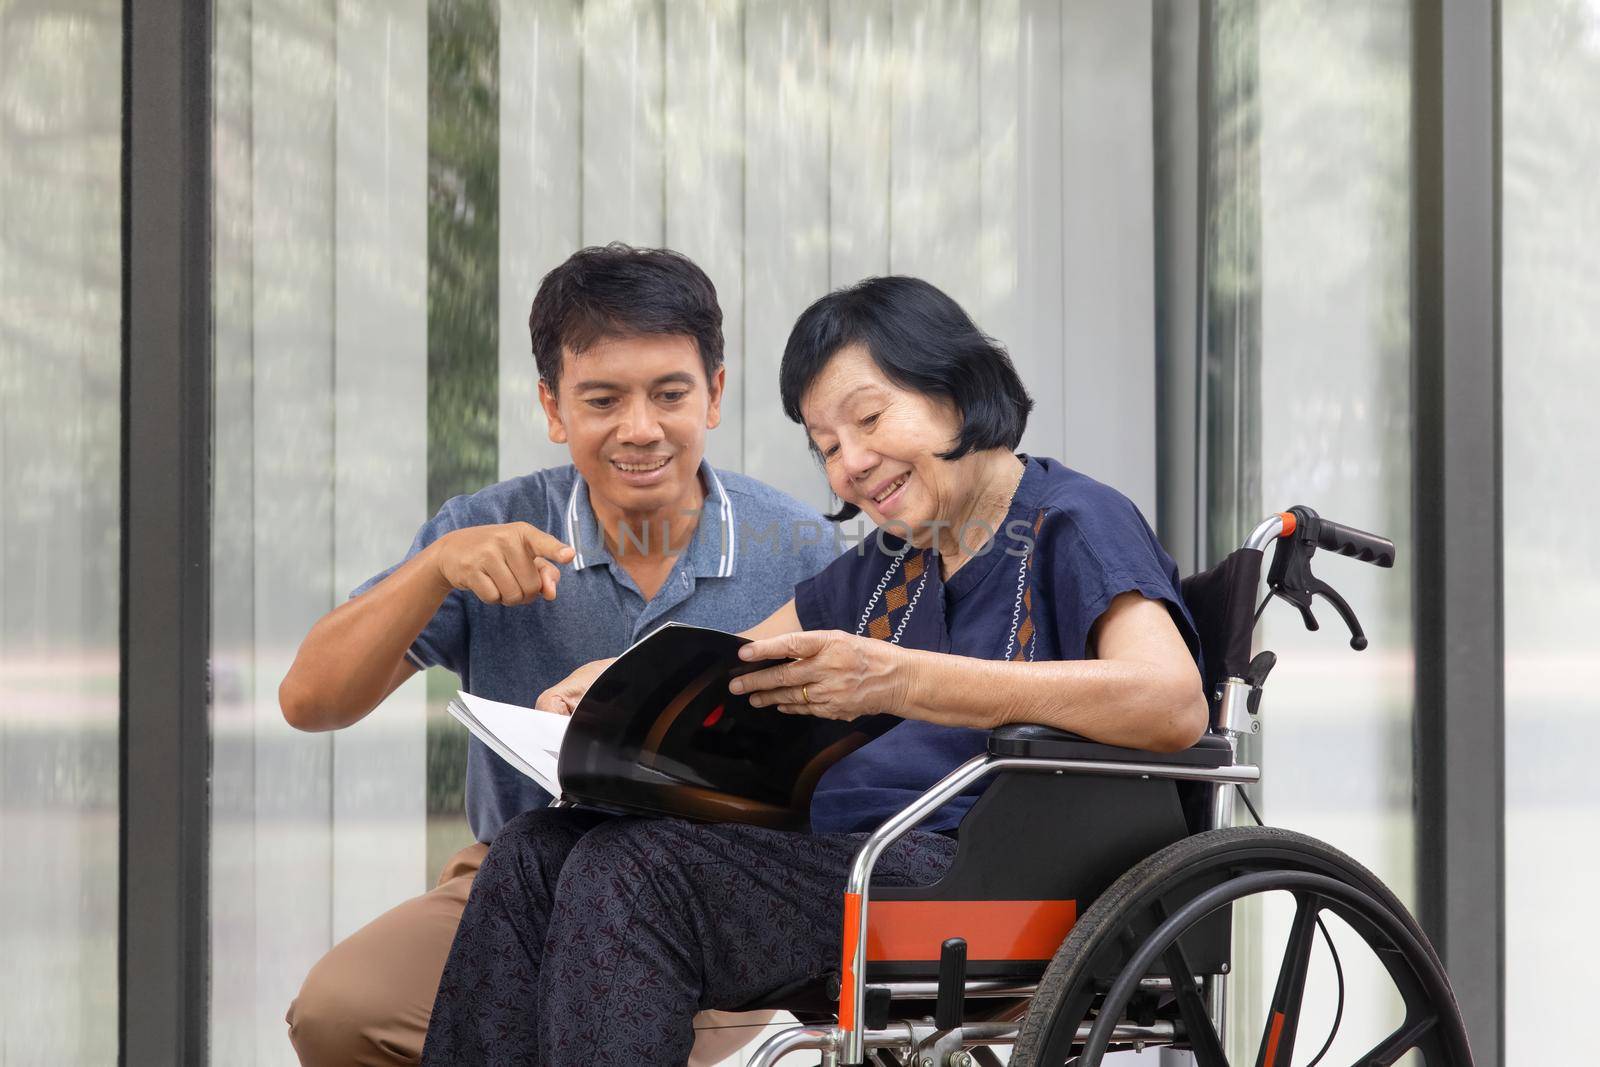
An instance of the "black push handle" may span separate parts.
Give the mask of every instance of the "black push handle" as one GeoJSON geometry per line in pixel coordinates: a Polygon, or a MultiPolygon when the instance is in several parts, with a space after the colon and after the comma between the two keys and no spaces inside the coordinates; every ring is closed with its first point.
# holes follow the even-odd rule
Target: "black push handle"
{"type": "Polygon", "coordinates": [[[1384,568],[1393,567],[1395,559],[1395,548],[1391,540],[1319,517],[1316,543],[1320,548],[1384,568]]]}
{"type": "Polygon", "coordinates": [[[1367,647],[1367,639],[1352,609],[1335,590],[1312,573],[1310,562],[1318,547],[1387,569],[1394,565],[1395,551],[1393,543],[1387,539],[1322,518],[1312,509],[1302,504],[1281,513],[1282,531],[1268,576],[1271,593],[1297,606],[1308,630],[1318,630],[1318,624],[1311,610],[1313,597],[1320,596],[1334,606],[1351,633],[1350,646],[1358,651],[1367,647]]]}

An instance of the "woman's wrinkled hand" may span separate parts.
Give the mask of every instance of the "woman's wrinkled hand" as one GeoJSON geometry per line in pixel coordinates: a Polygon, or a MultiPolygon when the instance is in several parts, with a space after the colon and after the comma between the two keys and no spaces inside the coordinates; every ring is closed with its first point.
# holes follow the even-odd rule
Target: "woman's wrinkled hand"
{"type": "Polygon", "coordinates": [[[540,694],[535,703],[535,709],[565,715],[572,714],[589,688],[602,672],[613,662],[613,658],[592,661],[576,669],[566,677],[540,694]]]}
{"type": "Polygon", "coordinates": [[[831,630],[827,631],[799,631],[751,642],[740,649],[741,658],[748,661],[787,659],[791,661],[743,675],[730,682],[730,692],[748,694],[752,706],[772,706],[785,713],[806,714],[843,721],[877,713],[899,713],[906,705],[909,677],[906,650],[882,641],[831,630]]]}

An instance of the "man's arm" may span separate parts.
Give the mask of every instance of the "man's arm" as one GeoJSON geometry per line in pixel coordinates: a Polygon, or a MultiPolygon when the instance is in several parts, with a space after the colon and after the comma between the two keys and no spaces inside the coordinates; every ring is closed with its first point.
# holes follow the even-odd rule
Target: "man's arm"
{"type": "Polygon", "coordinates": [[[798,617],[795,601],[791,598],[773,614],[752,628],[740,632],[739,636],[754,641],[802,630],[803,627],[798,617]]]}
{"type": "Polygon", "coordinates": [[[404,655],[453,589],[468,590],[486,602],[511,605],[555,597],[560,575],[555,561],[565,563],[572,558],[572,549],[526,522],[463,528],[446,534],[413,556],[372,589],[330,611],[311,628],[279,689],[280,706],[287,721],[298,729],[314,731],[339,729],[362,719],[417,670],[404,655]]]}

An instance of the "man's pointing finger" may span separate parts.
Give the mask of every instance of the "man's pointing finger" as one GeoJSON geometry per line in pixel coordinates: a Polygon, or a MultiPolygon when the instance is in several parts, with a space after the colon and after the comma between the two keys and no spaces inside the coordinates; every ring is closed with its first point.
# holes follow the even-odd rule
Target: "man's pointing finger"
{"type": "Polygon", "coordinates": [[[530,524],[523,523],[523,537],[535,555],[562,563],[570,562],[575,556],[575,550],[558,539],[530,524]]]}

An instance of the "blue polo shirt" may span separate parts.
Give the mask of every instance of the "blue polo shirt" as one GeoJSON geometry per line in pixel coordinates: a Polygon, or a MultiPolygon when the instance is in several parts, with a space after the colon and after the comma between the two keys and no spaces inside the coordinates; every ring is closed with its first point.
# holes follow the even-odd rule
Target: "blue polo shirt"
{"type": "MultiPolygon", "coordinates": [[[[1007,514],[987,548],[943,582],[936,551],[909,549],[904,541],[883,532],[870,536],[796,589],[796,610],[805,629],[837,629],[914,648],[990,660],[1033,661],[1086,659],[1092,628],[1115,596],[1132,590],[1164,604],[1198,662],[1199,648],[1195,625],[1180,595],[1178,570],[1135,505],[1119,492],[1053,460],[1024,457],[1025,469],[1007,514]]],[[[816,832],[870,831],[966,760],[987,750],[987,731],[906,720],[828,769],[812,797],[811,824],[816,832]]],[[[923,830],[948,831],[957,825],[990,778],[954,800],[921,824],[923,830]]]]}
{"type": "MultiPolygon", "coordinates": [[[[507,606],[486,604],[468,591],[453,590],[406,654],[417,667],[445,666],[457,674],[465,691],[493,700],[531,706],[540,693],[586,662],[617,655],[659,625],[674,621],[738,631],[759,623],[791,598],[797,583],[821,570],[835,555],[833,531],[813,509],[756,480],[702,463],[700,473],[707,496],[691,541],[654,597],[647,601],[625,569],[613,560],[590,502],[587,485],[570,464],[514,478],[450,500],[418,532],[406,559],[448,532],[468,526],[526,521],[574,546],[576,557],[563,571],[556,601],[507,606]]],[[[477,840],[488,842],[509,818],[549,802],[550,796],[474,738],[470,738],[466,782],[466,813],[477,840]]],[[[352,592],[357,596],[394,571],[392,566],[352,592]]]]}

